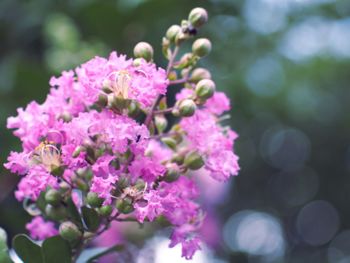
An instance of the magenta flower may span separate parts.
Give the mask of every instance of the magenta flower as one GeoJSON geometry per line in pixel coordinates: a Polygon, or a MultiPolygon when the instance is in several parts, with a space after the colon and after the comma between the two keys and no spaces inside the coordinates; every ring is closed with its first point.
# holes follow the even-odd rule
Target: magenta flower
{"type": "Polygon", "coordinates": [[[31,237],[36,240],[43,240],[49,237],[54,236],[58,234],[57,230],[52,222],[46,222],[41,216],[37,216],[32,219],[32,221],[26,224],[26,228],[29,232],[31,237]]]}

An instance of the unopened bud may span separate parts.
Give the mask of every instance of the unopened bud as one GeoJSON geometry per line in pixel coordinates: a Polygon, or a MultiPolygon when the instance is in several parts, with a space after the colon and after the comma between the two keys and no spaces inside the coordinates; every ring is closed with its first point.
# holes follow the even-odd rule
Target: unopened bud
{"type": "Polygon", "coordinates": [[[80,154],[83,150],[84,152],[84,147],[80,146],[77,146],[72,155],[73,158],[77,158],[80,154]]]}
{"type": "Polygon", "coordinates": [[[180,176],[179,170],[177,165],[173,164],[169,164],[168,166],[167,164],[167,171],[164,176],[164,181],[169,182],[173,182],[177,180],[180,176]]]}
{"type": "Polygon", "coordinates": [[[135,101],[131,101],[130,105],[128,107],[128,116],[131,117],[135,117],[140,113],[140,109],[135,101]]]}
{"type": "Polygon", "coordinates": [[[164,137],[160,139],[162,140],[161,141],[170,148],[174,150],[176,149],[177,144],[176,140],[170,137],[164,137]]]}
{"type": "Polygon", "coordinates": [[[128,197],[126,197],[122,199],[121,198],[116,201],[116,207],[120,213],[126,214],[131,213],[134,209],[132,203],[132,199],[128,197]]]}
{"type": "Polygon", "coordinates": [[[186,167],[187,167],[192,170],[197,170],[201,168],[204,164],[203,158],[201,156],[198,152],[194,151],[190,152],[185,156],[185,158],[184,163],[186,167]]]}
{"type": "Polygon", "coordinates": [[[106,217],[110,216],[113,210],[111,206],[110,205],[107,205],[100,207],[99,210],[98,209],[100,215],[106,217]]]}
{"type": "Polygon", "coordinates": [[[192,25],[193,26],[197,28],[201,26],[207,22],[208,20],[208,14],[206,10],[202,8],[198,7],[193,9],[192,9],[189,15],[189,20],[192,25]]]}
{"type": "Polygon", "coordinates": [[[195,41],[192,46],[192,50],[194,54],[200,57],[203,57],[209,54],[211,50],[211,43],[208,39],[204,38],[200,38],[195,41]]]}
{"type": "Polygon", "coordinates": [[[102,204],[104,200],[102,198],[98,197],[98,194],[94,192],[89,192],[87,195],[86,200],[87,204],[88,204],[92,207],[97,208],[95,207],[100,207],[102,204]]]}
{"type": "Polygon", "coordinates": [[[51,174],[58,177],[62,176],[65,170],[64,166],[59,166],[51,165],[51,174]]]}
{"type": "Polygon", "coordinates": [[[53,220],[60,221],[66,218],[67,216],[67,214],[66,209],[62,206],[53,206],[48,204],[45,208],[45,212],[48,217],[49,218],[53,220]]]}
{"type": "Polygon", "coordinates": [[[128,177],[124,175],[125,176],[120,176],[119,181],[118,179],[118,183],[117,183],[119,188],[123,189],[129,186],[130,185],[130,181],[129,177],[128,177]]]}
{"type": "Polygon", "coordinates": [[[45,197],[45,201],[49,204],[53,206],[56,206],[60,204],[61,199],[61,195],[59,191],[55,189],[50,189],[46,192],[45,197]]]}
{"type": "Polygon", "coordinates": [[[139,179],[136,180],[135,184],[135,188],[140,191],[144,190],[146,185],[145,181],[139,178],[139,179]]]}
{"type": "Polygon", "coordinates": [[[70,242],[73,242],[79,240],[82,236],[82,234],[78,227],[73,223],[69,221],[65,221],[67,222],[63,222],[59,227],[59,233],[62,238],[70,242]]]}
{"type": "Polygon", "coordinates": [[[134,48],[134,56],[137,58],[143,58],[147,61],[151,61],[153,58],[153,49],[152,47],[149,43],[145,42],[139,42],[134,48]]]}
{"type": "Polygon", "coordinates": [[[213,96],[216,87],[214,82],[212,80],[208,79],[202,79],[204,80],[199,81],[196,86],[195,91],[197,97],[205,100],[213,96]]]}
{"type": "Polygon", "coordinates": [[[66,112],[63,112],[60,116],[61,119],[65,122],[70,122],[72,120],[72,116],[69,112],[65,111],[66,112]]]}
{"type": "Polygon", "coordinates": [[[190,80],[192,82],[197,83],[203,79],[211,79],[211,75],[209,71],[207,69],[201,68],[198,68],[194,69],[191,75],[190,80]]]}
{"type": "Polygon", "coordinates": [[[181,27],[178,25],[173,25],[167,30],[166,35],[167,39],[171,41],[172,42],[174,42],[176,38],[176,37],[181,31],[181,27]]]}
{"type": "Polygon", "coordinates": [[[108,98],[106,94],[99,94],[97,102],[97,106],[98,105],[102,107],[106,107],[108,104],[108,98]]]}
{"type": "Polygon", "coordinates": [[[184,117],[186,117],[193,116],[195,112],[196,108],[196,105],[193,100],[189,99],[185,99],[181,101],[180,101],[178,106],[180,115],[184,117]]]}
{"type": "Polygon", "coordinates": [[[179,165],[182,165],[184,161],[184,155],[180,154],[174,154],[171,160],[173,162],[179,165]]]}
{"type": "Polygon", "coordinates": [[[168,123],[167,119],[163,116],[162,115],[158,115],[156,116],[155,117],[155,125],[159,133],[162,133],[166,128],[168,124],[168,123]]]}

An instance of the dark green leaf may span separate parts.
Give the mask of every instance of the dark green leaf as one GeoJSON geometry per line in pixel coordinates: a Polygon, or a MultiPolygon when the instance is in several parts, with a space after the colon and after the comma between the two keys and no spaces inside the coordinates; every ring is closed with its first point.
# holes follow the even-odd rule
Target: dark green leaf
{"type": "Polygon", "coordinates": [[[36,205],[43,213],[45,210],[46,205],[45,196],[45,191],[42,191],[39,196],[37,200],[36,201],[36,205]]]}
{"type": "Polygon", "coordinates": [[[5,231],[1,228],[0,229],[0,262],[3,263],[11,263],[12,261],[9,256],[8,252],[7,241],[7,235],[5,231]]]}
{"type": "Polygon", "coordinates": [[[67,202],[67,208],[69,215],[70,219],[80,228],[82,228],[82,224],[81,217],[74,203],[70,197],[67,202]]]}
{"type": "Polygon", "coordinates": [[[77,263],[91,263],[95,260],[101,257],[110,253],[117,252],[123,250],[124,246],[120,245],[116,245],[109,248],[93,248],[84,250],[79,257],[77,261],[77,263]]]}
{"type": "Polygon", "coordinates": [[[93,208],[89,208],[83,205],[82,210],[83,219],[88,229],[93,232],[97,230],[99,226],[100,222],[100,219],[98,214],[93,208]]]}
{"type": "Polygon", "coordinates": [[[26,263],[44,263],[42,254],[41,247],[33,242],[30,238],[23,234],[18,234],[20,235],[15,236],[13,240],[13,247],[15,250],[18,256],[26,263]]]}
{"type": "Polygon", "coordinates": [[[72,261],[72,257],[71,248],[69,244],[63,239],[59,236],[55,236],[45,240],[42,245],[42,249],[45,263],[71,263],[72,261]]]}

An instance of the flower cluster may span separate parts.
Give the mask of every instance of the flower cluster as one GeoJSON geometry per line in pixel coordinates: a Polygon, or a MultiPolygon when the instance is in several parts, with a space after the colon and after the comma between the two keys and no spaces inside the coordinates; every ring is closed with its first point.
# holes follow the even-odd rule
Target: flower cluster
{"type": "Polygon", "coordinates": [[[233,151],[234,141],[238,135],[229,128],[221,125],[221,115],[230,109],[230,103],[224,92],[217,92],[208,70],[195,67],[197,62],[210,51],[211,45],[208,39],[197,39],[193,44],[192,53],[186,53],[177,61],[178,51],[181,43],[191,38],[207,19],[206,10],[196,7],[182,24],[171,26],[163,40],[163,50],[169,62],[167,70],[157,67],[152,60],[153,48],[143,41],[134,48],[135,59],[129,59],[113,51],[108,58],[96,57],[73,70],[63,72],[61,76],[50,78],[50,91],[44,103],[31,102],[25,109],[19,108],[17,117],[10,117],[7,125],[22,142],[23,152],[11,152],[5,167],[22,177],[15,195],[18,200],[25,202],[29,212],[36,217],[27,226],[32,238],[42,240],[58,233],[71,243],[73,249],[92,237],[99,235],[113,222],[133,219],[141,224],[162,219],[173,227],[170,246],[182,244],[182,255],[190,260],[196,250],[200,249],[200,236],[198,232],[205,215],[197,200],[200,195],[193,170],[204,169],[205,173],[218,181],[225,181],[239,172],[238,158],[233,151]],[[183,87],[176,97],[175,105],[168,108],[167,103],[172,100],[165,97],[168,88],[183,87]],[[87,215],[96,215],[96,224],[92,226],[87,215]],[[174,124],[171,128],[167,123],[170,118],[174,124]],[[82,219],[76,218],[77,213],[82,219]]]}

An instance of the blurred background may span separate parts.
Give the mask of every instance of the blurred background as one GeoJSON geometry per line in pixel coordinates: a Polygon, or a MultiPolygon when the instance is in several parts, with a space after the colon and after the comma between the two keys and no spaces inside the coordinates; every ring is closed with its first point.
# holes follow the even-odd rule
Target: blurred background
{"type": "MultiPolygon", "coordinates": [[[[216,235],[217,241],[195,257],[195,262],[293,262],[350,263],[350,116],[347,112],[350,108],[350,0],[139,0],[78,0],[72,1],[26,0],[0,0],[0,163],[4,163],[10,150],[20,150],[19,141],[5,128],[7,116],[16,115],[16,108],[23,107],[32,100],[43,101],[49,89],[48,83],[50,76],[59,74],[62,70],[73,68],[96,55],[107,56],[112,49],[131,56],[134,45],[141,40],[151,43],[156,49],[155,61],[160,65],[166,65],[160,51],[161,39],[168,27],[186,17],[193,7],[202,6],[210,12],[210,22],[199,34],[212,40],[214,52],[200,63],[211,70],[219,90],[227,92],[232,100],[231,120],[225,122],[241,135],[234,149],[240,157],[241,172],[239,176],[230,181],[230,185],[223,190],[222,186],[210,188],[206,194],[213,202],[214,225],[208,235],[216,235]]],[[[6,229],[10,236],[23,231],[28,217],[12,194],[19,179],[0,166],[0,225],[6,229]]],[[[157,246],[166,254],[163,240],[154,239],[148,246],[157,246]]],[[[170,262],[169,254],[166,258],[158,262],[170,262]]]]}

